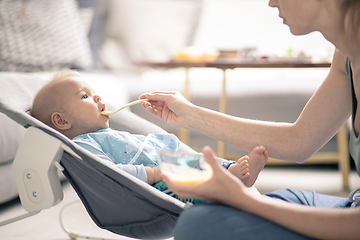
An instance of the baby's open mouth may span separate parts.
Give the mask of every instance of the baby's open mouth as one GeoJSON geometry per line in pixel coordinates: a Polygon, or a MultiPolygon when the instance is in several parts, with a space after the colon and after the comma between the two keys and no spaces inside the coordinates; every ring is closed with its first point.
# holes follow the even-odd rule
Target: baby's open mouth
{"type": "MultiPolygon", "coordinates": [[[[105,104],[104,104],[102,108],[100,113],[101,113],[102,116],[106,116],[106,114],[103,114],[107,112],[108,112],[105,104]]],[[[107,115],[107,117],[108,117],[108,116],[107,115]]]]}

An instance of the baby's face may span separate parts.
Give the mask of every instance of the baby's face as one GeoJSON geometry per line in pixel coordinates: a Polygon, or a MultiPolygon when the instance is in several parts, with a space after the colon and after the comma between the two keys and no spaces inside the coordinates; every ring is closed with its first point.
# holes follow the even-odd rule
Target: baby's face
{"type": "Polygon", "coordinates": [[[64,96],[62,105],[66,118],[70,121],[72,130],[75,131],[76,135],[80,135],[86,133],[93,132],[103,128],[109,128],[109,116],[103,116],[100,112],[106,109],[105,104],[101,100],[100,96],[96,95],[92,88],[85,82],[80,80],[80,78],[74,78],[67,80],[62,89],[64,96]]]}

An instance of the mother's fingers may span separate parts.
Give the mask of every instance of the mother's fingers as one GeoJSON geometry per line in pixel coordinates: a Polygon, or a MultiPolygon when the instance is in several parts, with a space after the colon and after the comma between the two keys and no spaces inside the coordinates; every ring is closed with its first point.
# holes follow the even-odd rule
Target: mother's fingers
{"type": "Polygon", "coordinates": [[[208,146],[205,146],[202,151],[202,152],[204,155],[205,159],[211,167],[213,171],[213,173],[217,175],[218,174],[222,174],[219,172],[226,172],[226,170],[222,167],[220,165],[218,160],[217,160],[215,152],[208,146]]]}
{"type": "Polygon", "coordinates": [[[150,113],[160,118],[162,118],[163,110],[165,105],[164,102],[160,101],[155,101],[149,100],[151,101],[146,101],[142,103],[142,107],[145,107],[148,111],[150,113]]]}
{"type": "Polygon", "coordinates": [[[202,153],[203,153],[206,160],[210,165],[213,168],[217,166],[219,166],[218,162],[215,157],[216,155],[214,151],[208,146],[205,146],[202,151],[202,153]]]}
{"type": "Polygon", "coordinates": [[[174,98],[172,97],[178,94],[178,92],[172,91],[166,91],[168,92],[162,91],[155,91],[153,92],[144,94],[140,97],[143,97],[149,99],[151,101],[160,101],[165,102],[170,100],[174,98]]]}
{"type": "Polygon", "coordinates": [[[162,110],[164,106],[164,102],[158,101],[153,101],[149,100],[151,101],[146,101],[142,103],[142,106],[145,107],[150,107],[150,106],[154,108],[157,108],[158,110],[162,110]]]}
{"type": "Polygon", "coordinates": [[[170,94],[174,95],[178,93],[177,91],[154,91],[148,94],[170,94]]]}

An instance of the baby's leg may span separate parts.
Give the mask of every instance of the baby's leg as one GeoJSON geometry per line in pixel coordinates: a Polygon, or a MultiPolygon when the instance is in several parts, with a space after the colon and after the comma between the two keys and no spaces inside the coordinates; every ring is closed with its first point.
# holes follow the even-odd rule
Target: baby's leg
{"type": "Polygon", "coordinates": [[[228,170],[240,179],[247,187],[251,187],[255,182],[258,176],[258,175],[268,161],[268,153],[264,147],[260,146],[259,147],[255,147],[248,155],[241,158],[237,161],[237,163],[230,165],[229,169],[228,170]]]}

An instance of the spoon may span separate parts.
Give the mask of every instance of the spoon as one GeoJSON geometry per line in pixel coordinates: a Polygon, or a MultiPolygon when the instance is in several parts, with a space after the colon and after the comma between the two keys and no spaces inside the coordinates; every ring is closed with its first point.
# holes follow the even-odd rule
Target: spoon
{"type": "Polygon", "coordinates": [[[139,99],[141,100],[137,100],[129,103],[122,107],[118,109],[113,111],[109,111],[105,110],[100,113],[103,115],[108,115],[108,116],[113,114],[123,109],[136,104],[141,103],[145,101],[150,101],[147,99],[139,99]]]}

